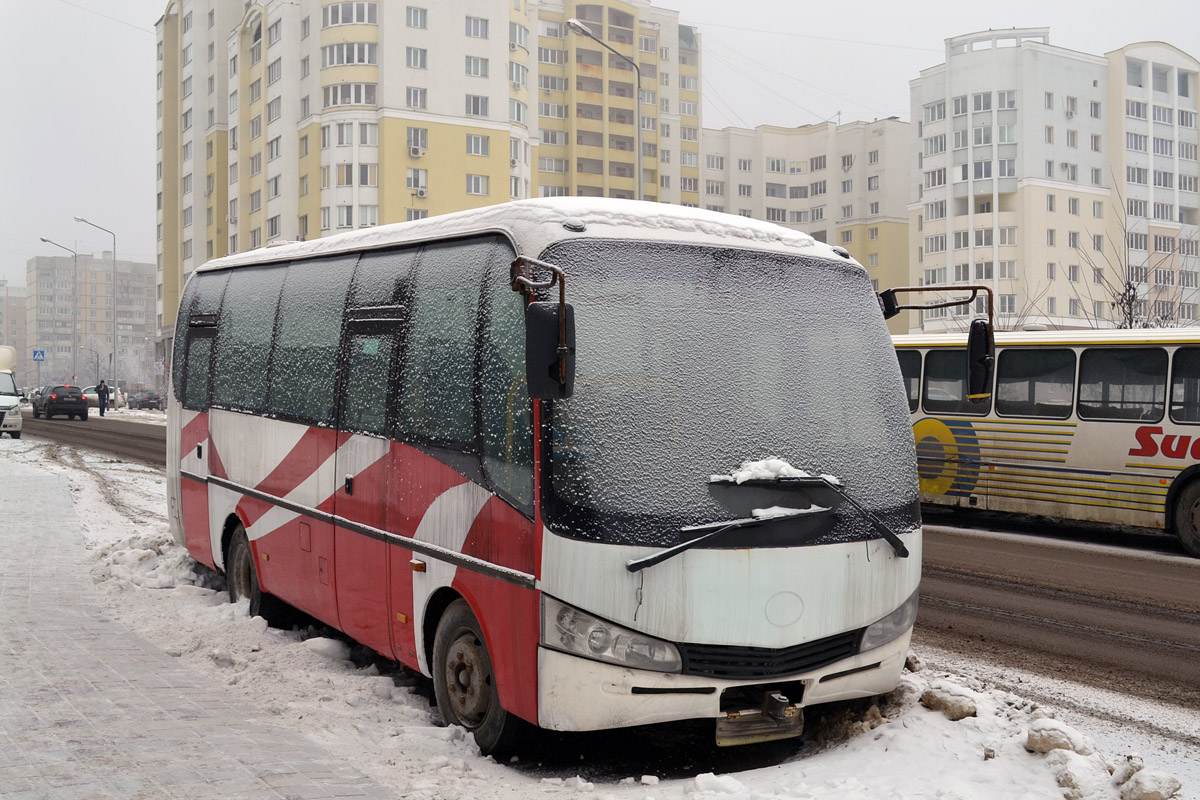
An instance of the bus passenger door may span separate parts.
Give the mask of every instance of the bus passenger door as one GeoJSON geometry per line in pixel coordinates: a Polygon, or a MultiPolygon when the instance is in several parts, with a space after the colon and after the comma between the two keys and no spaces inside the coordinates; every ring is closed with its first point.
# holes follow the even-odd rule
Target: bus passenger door
{"type": "Polygon", "coordinates": [[[178,431],[170,432],[179,437],[180,491],[180,516],[187,549],[193,558],[215,570],[219,557],[220,531],[214,539],[210,524],[207,480],[209,476],[209,424],[208,404],[211,360],[216,327],[191,327],[186,330],[187,339],[184,364],[176,365],[184,371],[178,431]]]}
{"type": "Polygon", "coordinates": [[[389,624],[387,568],[390,547],[385,540],[392,442],[388,434],[389,386],[398,349],[399,323],[395,320],[350,321],[342,343],[334,497],[336,590],[340,624],[343,631],[382,654],[393,657],[389,624]]]}

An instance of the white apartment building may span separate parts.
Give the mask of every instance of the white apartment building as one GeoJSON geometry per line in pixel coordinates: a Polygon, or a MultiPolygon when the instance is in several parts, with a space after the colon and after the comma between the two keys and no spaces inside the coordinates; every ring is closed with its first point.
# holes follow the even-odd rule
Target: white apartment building
{"type": "MultiPolygon", "coordinates": [[[[946,40],[946,60],[910,82],[913,125],[910,253],[914,280],[924,283],[984,283],[996,293],[999,328],[1079,328],[1134,324],[1192,324],[1197,307],[1196,78],[1200,63],[1168,44],[1143,42],[1098,57],[1050,45],[1048,28],[977,32],[946,40]],[[1133,301],[1126,310],[1112,301],[1128,288],[1133,301]]],[[[913,329],[926,331],[963,330],[972,312],[941,309],[923,312],[913,329]]]]}
{"type": "MultiPolygon", "coordinates": [[[[819,240],[841,246],[867,268],[877,289],[909,284],[908,211],[910,124],[893,117],[872,122],[823,123],[792,128],[777,127],[706,129],[702,133],[700,175],[697,188],[706,209],[766,220],[807,232],[819,240]]],[[[907,311],[889,322],[894,333],[908,332],[907,311]]]]}

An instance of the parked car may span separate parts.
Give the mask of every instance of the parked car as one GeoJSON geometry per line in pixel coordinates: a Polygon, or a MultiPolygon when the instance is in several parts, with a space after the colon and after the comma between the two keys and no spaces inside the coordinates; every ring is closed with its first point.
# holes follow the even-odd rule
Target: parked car
{"type": "Polygon", "coordinates": [[[136,409],[152,409],[161,410],[163,406],[161,397],[159,393],[155,391],[139,391],[132,394],[129,401],[129,407],[136,409]]]}
{"type": "MultiPolygon", "coordinates": [[[[114,390],[110,385],[109,389],[108,408],[120,408],[126,406],[126,396],[123,390],[114,390]]],[[[90,408],[99,408],[97,386],[87,386],[82,391],[90,408]]]]}
{"type": "Polygon", "coordinates": [[[82,392],[78,387],[67,385],[60,385],[51,387],[44,387],[40,393],[34,395],[32,406],[32,412],[35,419],[42,415],[48,419],[58,416],[77,417],[81,420],[86,421],[88,417],[88,404],[82,392]]]}

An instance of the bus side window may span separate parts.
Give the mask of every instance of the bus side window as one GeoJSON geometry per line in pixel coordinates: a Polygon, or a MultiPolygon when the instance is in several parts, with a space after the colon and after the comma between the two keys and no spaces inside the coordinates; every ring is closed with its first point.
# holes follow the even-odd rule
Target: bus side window
{"type": "Polygon", "coordinates": [[[431,243],[422,252],[415,276],[400,395],[399,437],[460,451],[473,451],[475,447],[475,404],[473,375],[475,359],[475,340],[480,290],[490,248],[490,239],[431,243]]]}
{"type": "Polygon", "coordinates": [[[1173,421],[1185,423],[1200,423],[1200,347],[1181,347],[1174,352],[1170,414],[1173,421]]]}
{"type": "Polygon", "coordinates": [[[286,269],[285,265],[266,268],[247,268],[235,271],[231,276],[221,307],[221,325],[217,338],[213,368],[212,405],[257,413],[265,411],[268,385],[268,371],[277,307],[286,269]]]}
{"type": "Polygon", "coordinates": [[[356,308],[374,306],[389,306],[402,302],[405,288],[410,280],[420,251],[419,246],[410,248],[368,252],[363,254],[355,270],[349,305],[356,308]]]}
{"type": "Polygon", "coordinates": [[[932,413],[985,415],[990,409],[990,402],[974,403],[967,399],[966,370],[967,365],[965,348],[929,350],[925,357],[925,373],[922,392],[924,411],[932,413]]]}
{"type": "Polygon", "coordinates": [[[186,359],[180,372],[185,373],[182,401],[184,408],[201,411],[207,410],[212,346],[215,337],[207,331],[199,335],[188,335],[186,359]]]}
{"type": "Polygon", "coordinates": [[[522,295],[512,291],[509,284],[509,265],[515,254],[504,242],[495,245],[485,291],[485,320],[482,330],[479,356],[481,400],[480,417],[481,421],[480,444],[484,470],[491,487],[525,513],[533,515],[533,454],[532,401],[528,393],[525,372],[525,348],[524,301],[522,295]]]}
{"type": "MultiPolygon", "coordinates": [[[[176,320],[175,329],[174,351],[172,355],[172,385],[174,396],[181,401],[184,395],[184,377],[186,373],[186,358],[185,349],[188,345],[188,333],[192,316],[203,314],[216,316],[219,312],[222,298],[228,278],[228,272],[217,272],[213,273],[197,273],[189,280],[180,304],[179,316],[176,320]]],[[[207,408],[207,396],[206,394],[201,408],[207,408]]],[[[208,355],[205,359],[206,369],[208,364],[208,355]]]]}
{"type": "Polygon", "coordinates": [[[996,412],[1002,415],[1039,417],[1065,420],[1071,415],[1075,381],[1075,355],[1072,349],[1005,349],[999,353],[996,384],[996,412]]]}
{"type": "Polygon", "coordinates": [[[909,350],[897,350],[897,356],[901,370],[907,396],[910,413],[916,412],[918,406],[921,370],[921,352],[917,350],[909,350]]]}
{"type": "Polygon", "coordinates": [[[1084,351],[1080,360],[1078,415],[1082,419],[1098,419],[1156,421],[1162,418],[1165,404],[1166,379],[1168,358],[1166,351],[1160,348],[1089,348],[1084,351]]]}
{"type": "Polygon", "coordinates": [[[347,291],[358,255],[354,254],[331,259],[296,262],[289,266],[280,303],[275,342],[271,358],[270,375],[269,412],[279,417],[311,424],[333,424],[338,348],[347,291]]]}
{"type": "Polygon", "coordinates": [[[389,395],[389,379],[396,348],[396,334],[382,332],[377,333],[352,333],[347,336],[347,363],[346,367],[347,383],[343,400],[342,418],[338,426],[343,430],[384,436],[388,435],[386,415],[389,395]]]}

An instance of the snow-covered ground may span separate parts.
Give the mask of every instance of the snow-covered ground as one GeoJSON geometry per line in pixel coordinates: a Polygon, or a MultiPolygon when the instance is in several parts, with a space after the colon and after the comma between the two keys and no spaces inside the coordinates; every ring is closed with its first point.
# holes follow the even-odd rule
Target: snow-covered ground
{"type": "MultiPolygon", "coordinates": [[[[960,800],[1063,798],[1086,800],[1148,800],[1173,796],[1200,798],[1200,756],[1184,741],[1200,737],[1200,715],[1135,702],[1086,687],[1047,682],[932,651],[916,653],[925,666],[905,674],[899,690],[879,700],[814,714],[804,742],[769,746],[762,758],[697,746],[694,758],[674,753],[670,764],[639,762],[643,752],[662,754],[661,738],[675,729],[604,738],[558,737],[519,763],[502,764],[480,757],[469,735],[460,729],[440,727],[428,683],[323,630],[284,632],[268,628],[261,618],[249,618],[246,605],[230,605],[219,578],[199,567],[171,540],[164,516],[164,471],[92,452],[48,458],[48,445],[28,436],[20,441],[0,439],[0,459],[67,474],[90,551],[91,569],[106,613],[251,703],[312,738],[334,754],[406,798],[514,798],[573,795],[640,800],[734,798],[872,798],[960,800]]],[[[158,412],[122,412],[121,416],[158,421],[158,412]]]]}

